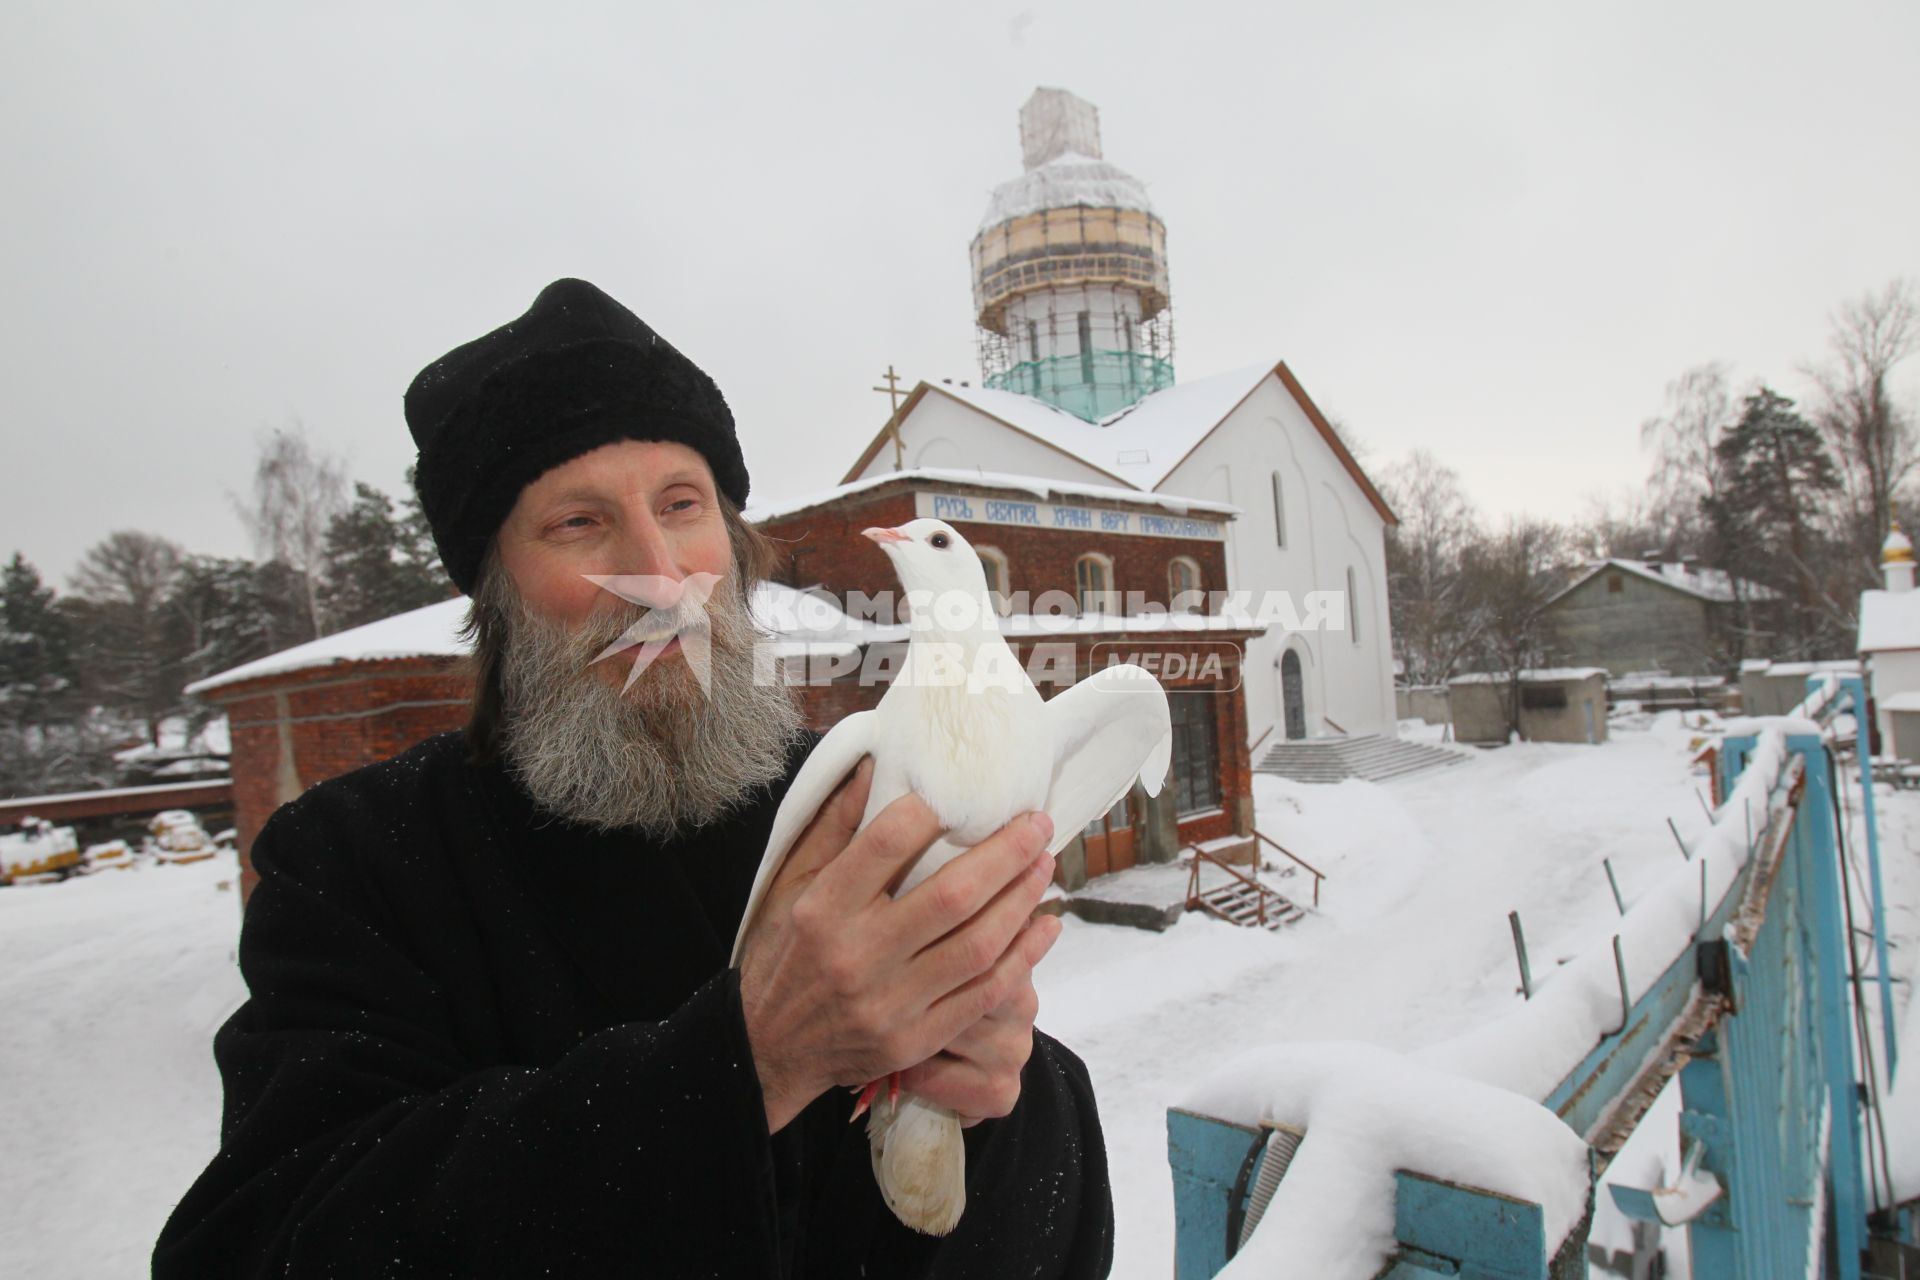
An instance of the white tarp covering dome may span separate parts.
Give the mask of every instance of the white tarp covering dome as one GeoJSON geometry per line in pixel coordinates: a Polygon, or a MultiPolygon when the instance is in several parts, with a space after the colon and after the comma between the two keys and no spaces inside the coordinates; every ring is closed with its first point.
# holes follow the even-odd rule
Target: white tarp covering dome
{"type": "Polygon", "coordinates": [[[1065,90],[1039,87],[1023,107],[1020,116],[1023,163],[1026,173],[995,188],[981,225],[982,231],[1011,219],[1053,208],[1067,208],[1081,205],[1152,212],[1144,183],[1103,159],[1097,107],[1065,90]]]}
{"type": "Polygon", "coordinates": [[[1145,184],[1106,160],[1068,153],[995,188],[980,227],[984,230],[1015,218],[1050,208],[1068,208],[1079,205],[1152,212],[1145,184]]]}

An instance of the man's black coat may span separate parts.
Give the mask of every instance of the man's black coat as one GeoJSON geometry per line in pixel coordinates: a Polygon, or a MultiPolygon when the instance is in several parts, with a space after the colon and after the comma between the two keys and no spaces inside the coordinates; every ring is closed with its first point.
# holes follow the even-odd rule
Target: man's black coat
{"type": "MultiPolygon", "coordinates": [[[[848,1123],[852,1099],[835,1089],[770,1140],[728,951],[785,782],[718,824],[667,844],[568,826],[540,813],[500,767],[468,764],[460,737],[444,734],[386,762],[319,786],[273,815],[252,849],[261,880],[247,910],[239,954],[251,996],[214,1040],[225,1089],[222,1148],[168,1221],[153,1256],[156,1277],[300,1276],[506,1276],[1103,1277],[1111,1261],[1112,1213],[1102,1138],[1085,1069],[1069,1051],[1038,1034],[1015,1113],[967,1131],[968,1208],[955,1234],[937,1242],[901,1227],[878,1197],[862,1125],[848,1123]]],[[[789,781],[809,744],[799,743],[786,773],[789,781]]]]}

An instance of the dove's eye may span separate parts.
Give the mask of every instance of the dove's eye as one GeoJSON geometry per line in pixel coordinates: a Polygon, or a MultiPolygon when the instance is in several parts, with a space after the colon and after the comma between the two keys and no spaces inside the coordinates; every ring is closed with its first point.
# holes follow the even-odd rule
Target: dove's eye
{"type": "Polygon", "coordinates": [[[934,533],[929,539],[930,544],[937,549],[944,549],[949,546],[950,540],[945,533],[934,533]]]}

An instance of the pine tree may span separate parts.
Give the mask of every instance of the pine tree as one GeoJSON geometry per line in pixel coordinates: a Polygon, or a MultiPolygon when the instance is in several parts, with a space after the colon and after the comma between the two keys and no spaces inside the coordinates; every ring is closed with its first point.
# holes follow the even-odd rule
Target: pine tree
{"type": "Polygon", "coordinates": [[[1795,411],[1792,400],[1763,387],[1746,398],[1741,419],[1723,433],[1715,448],[1727,478],[1721,491],[1702,505],[1716,536],[1728,550],[1729,570],[1780,589],[1792,601],[1787,640],[1792,651],[1779,656],[1814,657],[1822,646],[1822,618],[1848,615],[1849,609],[1828,598],[1815,566],[1824,555],[1821,512],[1840,487],[1838,472],[1818,431],[1795,411]]]}
{"type": "Polygon", "coordinates": [[[438,548],[418,495],[417,484],[417,466],[409,466],[406,475],[406,492],[403,498],[400,525],[401,558],[422,584],[422,590],[438,593],[427,600],[452,598],[456,592],[441,563],[438,548]]]}
{"type": "Polygon", "coordinates": [[[419,545],[424,522],[413,505],[404,518],[396,518],[392,499],[375,487],[357,481],[354,502],[331,522],[326,537],[327,577],[323,593],[323,608],[333,626],[343,629],[375,621],[448,597],[443,575],[419,545]]]}
{"type": "Polygon", "coordinates": [[[168,604],[171,647],[179,654],[179,683],[184,685],[289,647],[306,639],[308,620],[297,574],[276,560],[261,565],[240,559],[194,556],[183,562],[168,604]]]}
{"type": "Polygon", "coordinates": [[[56,607],[54,590],[44,585],[37,571],[18,551],[0,574],[0,715],[15,728],[47,725],[71,713],[77,700],[76,679],[68,618],[56,607]]]}

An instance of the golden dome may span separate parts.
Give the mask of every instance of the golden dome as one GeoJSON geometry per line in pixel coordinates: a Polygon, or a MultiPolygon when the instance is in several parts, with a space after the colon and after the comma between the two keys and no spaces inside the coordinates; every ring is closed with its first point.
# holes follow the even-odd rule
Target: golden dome
{"type": "Polygon", "coordinates": [[[1914,545],[1895,522],[1891,523],[1890,532],[1882,548],[1882,564],[1915,563],[1914,545]]]}

